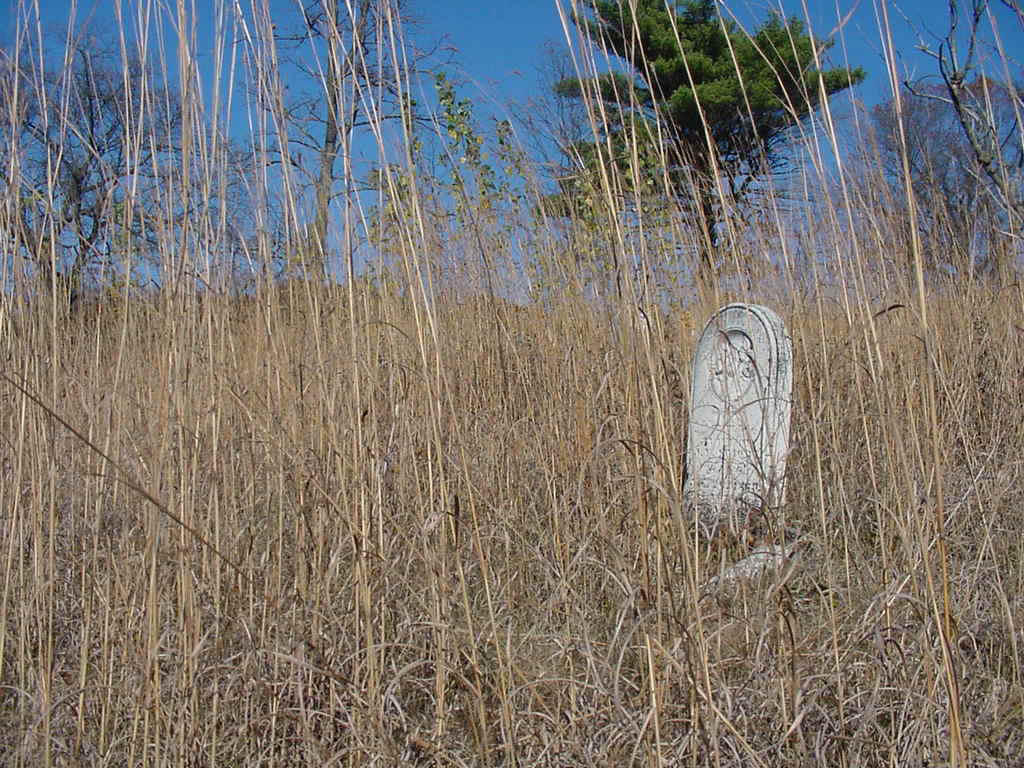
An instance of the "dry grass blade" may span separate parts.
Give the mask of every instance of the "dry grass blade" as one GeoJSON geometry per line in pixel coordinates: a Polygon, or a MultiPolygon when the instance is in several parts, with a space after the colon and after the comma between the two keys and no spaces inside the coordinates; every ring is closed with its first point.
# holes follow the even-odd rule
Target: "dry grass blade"
{"type": "MultiPolygon", "coordinates": [[[[741,29],[750,10],[700,3],[663,26],[664,57],[643,50],[650,21],[624,11],[662,12],[661,2],[624,2],[622,39],[593,40],[572,18],[593,18],[593,2],[558,3],[568,56],[556,65],[564,94],[514,121],[493,123],[438,49],[424,53],[411,6],[397,1],[213,3],[212,21],[185,3],[141,0],[113,7],[113,43],[69,30],[51,41],[36,3],[17,3],[10,47],[0,52],[0,714],[0,764],[15,766],[595,765],[768,766],[1016,765],[1024,751],[1024,343],[1021,233],[1010,196],[1019,183],[1019,96],[998,78],[963,81],[964,112],[1005,139],[998,185],[937,101],[907,91],[884,18],[877,34],[897,102],[872,112],[848,107],[808,74],[839,55],[780,20],[771,35],[741,29]],[[793,414],[783,498],[718,536],[703,536],[684,499],[693,353],[709,316],[731,301],[769,305],[784,321],[793,342],[793,414]],[[683,104],[697,126],[684,137],[650,84],[668,72],[687,88],[726,70],[735,98],[724,135],[713,87],[683,104]],[[722,56],[665,64],[706,12],[722,56]],[[769,83],[779,86],[774,157],[749,133],[769,83]],[[755,63],[762,80],[730,77],[755,63]]],[[[989,4],[1003,27],[986,51],[1009,82],[1009,5],[989,4]]],[[[835,35],[853,35],[859,11],[837,13],[835,35]]]]}
{"type": "MultiPolygon", "coordinates": [[[[130,489],[147,501],[165,517],[186,532],[197,542],[212,553],[244,579],[249,577],[239,566],[222,553],[191,526],[168,509],[168,507],[142,485],[121,465],[42,400],[39,396],[29,390],[20,382],[7,373],[0,373],[0,377],[32,402],[101,459],[115,471],[114,480],[130,489]]],[[[98,477],[104,477],[103,473],[93,473],[98,477]]]]}

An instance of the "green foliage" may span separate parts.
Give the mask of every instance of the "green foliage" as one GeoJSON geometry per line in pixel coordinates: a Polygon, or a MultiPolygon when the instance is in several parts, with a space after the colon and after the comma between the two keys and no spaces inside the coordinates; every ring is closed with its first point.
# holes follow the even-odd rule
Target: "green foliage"
{"type": "Polygon", "coordinates": [[[398,251],[396,244],[408,223],[413,197],[418,201],[419,213],[429,219],[447,257],[455,258],[454,253],[474,254],[490,269],[492,255],[513,251],[517,228],[522,227],[521,212],[527,205],[527,159],[508,120],[495,120],[492,126],[482,126],[475,115],[473,100],[459,96],[455,83],[443,72],[435,75],[434,84],[437,97],[436,132],[424,141],[418,136],[411,138],[410,169],[393,164],[376,169],[368,176],[367,187],[378,192],[380,203],[372,209],[370,241],[382,253],[398,251]]]}
{"type": "Polygon", "coordinates": [[[449,171],[449,190],[453,196],[456,218],[459,223],[465,223],[480,214],[494,214],[500,203],[518,203],[522,201],[522,190],[511,183],[514,178],[522,179],[524,172],[524,158],[512,135],[511,125],[505,120],[495,122],[494,135],[497,144],[496,159],[503,162],[505,175],[499,176],[485,147],[485,137],[474,117],[472,101],[467,98],[457,98],[454,84],[442,73],[435,76],[435,89],[438,96],[443,133],[447,141],[440,161],[449,171]]]}
{"type": "Polygon", "coordinates": [[[483,150],[484,138],[475,128],[471,100],[457,98],[454,86],[442,72],[435,77],[435,87],[441,109],[442,126],[449,141],[446,152],[442,154],[442,163],[448,166],[451,176],[451,186],[455,199],[456,214],[460,222],[470,215],[470,191],[467,187],[475,176],[481,210],[490,210],[496,188],[496,176],[492,167],[486,162],[488,158],[483,150]]]}
{"type": "MultiPolygon", "coordinates": [[[[705,214],[712,214],[716,165],[734,196],[742,199],[758,176],[781,169],[787,160],[783,151],[792,127],[818,107],[823,94],[834,94],[865,78],[862,68],[816,70],[814,44],[823,52],[831,44],[813,41],[801,21],[773,15],[750,37],[731,21],[719,17],[714,0],[686,0],[670,12],[662,0],[638,0],[632,4],[606,0],[583,0],[591,15],[574,19],[592,40],[626,63],[628,72],[611,72],[589,80],[565,79],[554,86],[557,95],[604,102],[600,141],[582,139],[569,147],[582,176],[594,174],[600,161],[610,161],[621,171],[632,193],[658,192],[666,196],[697,203],[705,214]]],[[[571,198],[581,194],[578,177],[562,183],[562,194],[571,198]]]]}

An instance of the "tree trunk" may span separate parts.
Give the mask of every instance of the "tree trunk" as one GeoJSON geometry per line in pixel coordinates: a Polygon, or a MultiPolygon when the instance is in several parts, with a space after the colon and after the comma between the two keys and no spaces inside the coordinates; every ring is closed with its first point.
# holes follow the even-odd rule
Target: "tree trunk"
{"type": "Polygon", "coordinates": [[[320,165],[316,191],[316,211],[312,236],[307,252],[307,267],[311,267],[317,279],[323,279],[327,272],[327,245],[329,208],[334,181],[334,166],[338,155],[340,142],[340,63],[336,46],[331,42],[326,87],[327,112],[325,122],[325,134],[323,144],[320,150],[320,165]]]}

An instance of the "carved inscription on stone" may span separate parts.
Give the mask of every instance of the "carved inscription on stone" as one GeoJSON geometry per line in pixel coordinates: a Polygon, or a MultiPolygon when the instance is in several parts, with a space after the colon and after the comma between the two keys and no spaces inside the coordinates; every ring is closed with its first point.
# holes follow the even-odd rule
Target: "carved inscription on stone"
{"type": "Polygon", "coordinates": [[[792,385],[792,346],[781,318],[772,310],[759,305],[731,304],[718,311],[707,324],[695,352],[688,428],[686,497],[698,510],[698,518],[710,534],[726,519],[732,528],[742,527],[752,511],[774,507],[783,501],[785,465],[788,449],[792,385]]]}

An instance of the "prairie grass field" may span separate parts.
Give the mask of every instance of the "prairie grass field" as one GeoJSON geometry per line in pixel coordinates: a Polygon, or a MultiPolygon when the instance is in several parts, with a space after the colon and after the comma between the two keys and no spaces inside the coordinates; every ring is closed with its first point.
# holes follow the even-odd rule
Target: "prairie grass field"
{"type": "MultiPolygon", "coordinates": [[[[255,7],[221,34],[246,41],[234,73],[253,133],[227,140],[234,110],[179,74],[195,52],[184,35],[125,88],[147,89],[179,72],[178,153],[142,151],[160,142],[143,106],[123,114],[124,145],[155,169],[159,184],[108,203],[111,220],[151,222],[163,210],[171,223],[122,230],[73,302],[59,292],[61,174],[50,175],[50,216],[22,211],[31,165],[14,140],[24,119],[13,79],[5,80],[0,230],[6,290],[0,298],[0,764],[14,766],[492,766],[1024,766],[1024,289],[1020,283],[1021,221],[1012,201],[964,243],[952,234],[965,215],[931,199],[929,226],[919,225],[919,192],[886,178],[880,157],[842,155],[839,134],[862,129],[852,117],[839,129],[826,109],[797,129],[791,175],[761,191],[756,215],[744,215],[720,185],[721,262],[710,280],[694,267],[709,230],[680,209],[618,211],[623,182],[610,166],[588,213],[545,214],[543,182],[515,135],[499,146],[466,111],[393,125],[379,117],[354,65],[342,94],[370,116],[380,157],[377,190],[368,194],[346,170],[329,210],[329,244],[308,240],[318,199],[281,158],[284,87],[266,7],[255,7]],[[794,343],[793,410],[785,503],[752,521],[749,535],[702,538],[683,498],[692,355],[707,318],[731,300],[765,304],[782,315],[794,343]],[[796,531],[802,544],[785,566],[723,587],[713,581],[760,542],[779,542],[796,531]],[[437,141],[433,164],[417,155],[420,131],[437,141]],[[52,238],[31,240],[26,222],[48,221],[52,238]],[[477,138],[493,159],[464,152],[477,138]]],[[[407,46],[397,8],[382,0],[368,18],[381,56],[400,63],[407,46]]],[[[32,55],[38,22],[29,3],[18,8],[22,65],[44,85],[44,68],[32,55]]],[[[417,91],[414,74],[395,66],[396,104],[417,91]]],[[[569,33],[582,73],[603,61],[569,33]]],[[[342,30],[319,41],[324,51],[346,49],[342,30]]],[[[56,121],[74,134],[71,100],[56,121]]],[[[139,2],[139,9],[177,13],[160,3],[139,2]]]]}

